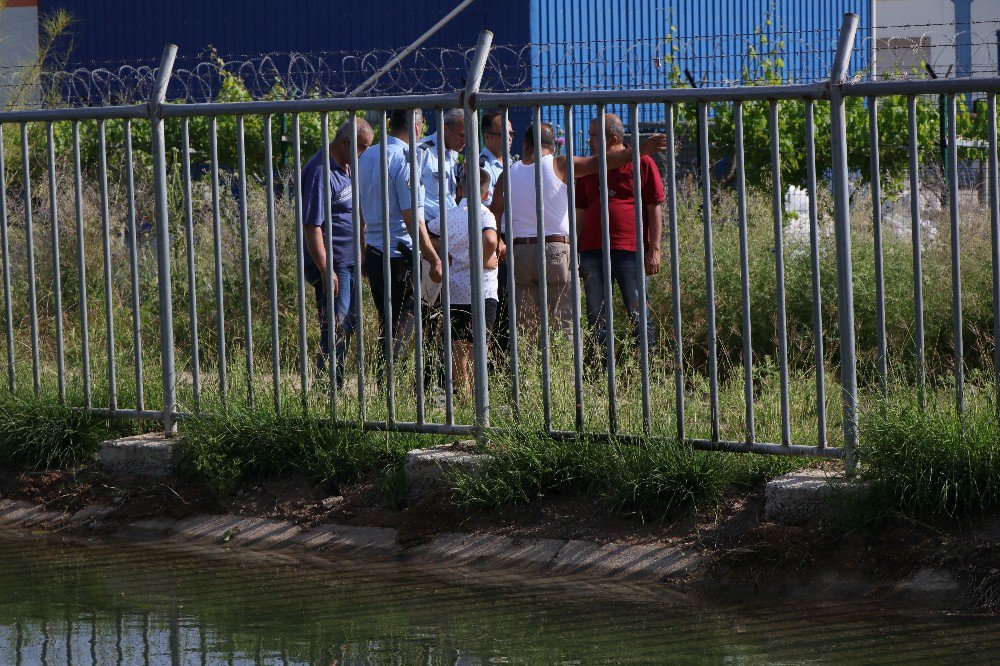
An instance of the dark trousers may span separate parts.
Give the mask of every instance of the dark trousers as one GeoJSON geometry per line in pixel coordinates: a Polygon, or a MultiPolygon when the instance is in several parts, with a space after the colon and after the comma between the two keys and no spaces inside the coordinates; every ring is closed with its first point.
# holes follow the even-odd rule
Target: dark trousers
{"type": "MultiPolygon", "coordinates": [[[[354,280],[354,265],[334,267],[339,281],[339,291],[334,301],[335,315],[334,319],[336,347],[335,351],[336,363],[336,379],[338,387],[344,383],[344,365],[351,338],[355,329],[355,305],[359,296],[358,287],[354,280]]],[[[306,279],[314,287],[320,330],[320,351],[317,355],[316,364],[321,374],[325,371],[330,351],[328,303],[322,277],[313,263],[306,267],[306,279]]]]}
{"type": "Polygon", "coordinates": [[[390,258],[389,284],[391,316],[391,332],[387,333],[385,329],[385,301],[386,285],[383,272],[383,252],[368,245],[365,257],[365,273],[369,282],[372,297],[378,314],[379,342],[376,360],[382,364],[389,354],[393,354],[393,347],[403,313],[412,313],[413,307],[412,274],[412,259],[408,257],[390,258]]]}

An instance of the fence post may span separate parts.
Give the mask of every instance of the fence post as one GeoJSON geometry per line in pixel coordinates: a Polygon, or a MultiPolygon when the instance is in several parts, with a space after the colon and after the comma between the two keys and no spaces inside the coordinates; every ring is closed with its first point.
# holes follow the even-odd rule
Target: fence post
{"type": "Polygon", "coordinates": [[[175,412],[176,398],[170,257],[169,224],[164,121],[160,113],[160,107],[164,102],[177,51],[177,45],[169,44],[164,49],[149,103],[149,116],[151,128],[155,207],[160,334],[161,344],[161,365],[163,392],[162,422],[165,436],[173,436],[176,432],[175,412]]]}
{"type": "Polygon", "coordinates": [[[840,347],[840,378],[842,387],[845,466],[849,475],[854,473],[857,462],[858,427],[857,422],[857,388],[850,222],[845,102],[840,86],[845,81],[859,21],[857,14],[849,13],[844,16],[837,49],[830,76],[829,89],[831,125],[833,190],[838,289],[838,300],[840,347]]]}
{"type": "Polygon", "coordinates": [[[482,203],[479,197],[480,187],[479,158],[480,149],[478,117],[475,107],[475,96],[478,92],[493,39],[493,33],[484,29],[480,34],[467,81],[463,99],[464,122],[466,133],[466,197],[468,201],[468,223],[470,247],[470,266],[472,277],[473,353],[476,425],[479,437],[483,436],[485,428],[489,426],[489,403],[485,313],[485,306],[483,290],[483,266],[482,229],[479,221],[482,203]]]}

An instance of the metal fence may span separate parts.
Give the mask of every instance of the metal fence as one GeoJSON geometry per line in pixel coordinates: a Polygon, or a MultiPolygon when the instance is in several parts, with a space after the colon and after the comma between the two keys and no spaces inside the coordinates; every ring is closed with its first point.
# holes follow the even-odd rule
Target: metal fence
{"type": "MultiPolygon", "coordinates": [[[[1000,78],[884,81],[847,80],[858,17],[846,15],[828,82],[797,85],[585,92],[480,92],[479,85],[490,50],[491,34],[481,35],[464,91],[410,96],[177,104],[164,102],[176,48],[166,48],[148,105],[19,111],[0,113],[0,124],[20,128],[21,172],[19,184],[1,182],[0,223],[9,386],[20,383],[19,359],[30,345],[32,384],[37,394],[50,373],[43,357],[55,355],[55,376],[61,401],[79,379],[81,407],[100,415],[161,421],[168,435],[190,414],[222,410],[239,401],[230,390],[239,383],[245,390],[244,408],[291,409],[283,399],[291,385],[303,410],[372,429],[478,436],[522,422],[539,426],[552,436],[665,437],[707,449],[854,459],[857,443],[858,393],[846,105],[848,97],[865,97],[869,108],[879,375],[883,396],[888,384],[877,103],[882,96],[909,96],[916,392],[925,388],[916,95],[948,95],[950,200],[958,202],[956,95],[987,94],[989,122],[989,202],[992,236],[994,332],[1000,336],[995,304],[1000,300],[998,225],[996,99],[1000,78]],[[376,112],[381,137],[386,137],[388,112],[434,108],[440,128],[445,108],[465,109],[466,160],[475,165],[480,149],[477,115],[481,109],[531,108],[537,147],[543,107],[561,107],[566,123],[566,153],[574,155],[574,113],[579,106],[596,106],[598,119],[611,104],[628,105],[631,135],[639,137],[639,108],[662,107],[667,137],[666,174],[671,335],[667,344],[654,346],[648,335],[641,193],[635,204],[639,309],[634,368],[617,367],[615,308],[607,308],[608,349],[604,369],[595,371],[585,352],[587,336],[582,324],[574,188],[569,188],[572,330],[552,333],[547,312],[545,255],[539,252],[540,321],[527,330],[519,322],[512,265],[521,260],[513,237],[509,196],[503,231],[508,243],[509,350],[502,363],[490,358],[483,300],[480,200],[471,196],[468,208],[472,281],[474,399],[469,405],[452,393],[447,232],[443,229],[443,345],[426,339],[420,298],[415,299],[411,352],[386,350],[384,364],[372,363],[372,347],[363,322],[373,323],[363,294],[353,303],[359,325],[353,341],[356,375],[340,388],[331,357],[328,381],[316,381],[305,280],[301,185],[303,116],[320,114],[320,145],[329,156],[329,115],[348,111],[351,125],[355,280],[365,292],[357,156],[357,112],[376,112]],[[779,105],[791,101],[804,105],[806,154],[813,330],[815,440],[794,442],[788,342],[779,105]],[[777,436],[768,442],[759,435],[758,380],[753,363],[743,105],[768,104],[776,306],[777,436]],[[683,104],[697,107],[707,337],[683,340],[678,208],[674,112],[683,104]],[[713,254],[713,198],[709,141],[709,104],[728,104],[735,122],[735,185],[740,266],[717,267],[713,254]],[[96,121],[98,193],[106,349],[95,352],[90,336],[100,333],[89,319],[88,277],[81,126],[96,121]],[[717,271],[738,272],[741,286],[742,406],[722,405],[715,292],[717,271]],[[823,324],[818,174],[830,173],[836,260],[837,378],[841,401],[828,399],[823,324]],[[51,326],[40,316],[33,208],[41,205],[32,192],[30,126],[45,127],[51,233],[45,260],[51,263],[51,326]],[[60,189],[54,125],[66,122],[72,126],[72,183],[76,223],[69,250],[77,258],[75,290],[78,314],[65,307],[61,252],[60,189]],[[108,123],[120,121],[125,201],[122,256],[128,264],[127,294],[120,293],[113,269],[115,198],[109,192],[108,123]],[[126,299],[133,323],[124,370],[134,381],[134,405],[120,399],[122,349],[115,332],[115,299],[126,299]],[[137,121],[150,123],[152,207],[144,203],[136,185],[150,174],[134,165],[132,128],[137,121]],[[294,166],[289,174],[274,173],[274,115],[288,116],[294,166]],[[226,326],[224,255],[235,255],[241,327],[226,326]],[[159,350],[141,324],[142,283],[154,274],[159,350]],[[832,164],[816,162],[816,102],[828,102],[832,164]],[[205,190],[192,163],[191,130],[207,123],[210,139],[205,190]],[[263,174],[258,184],[247,168],[246,126],[257,122],[263,135],[263,174]],[[231,175],[220,168],[219,126],[235,118],[236,165],[231,175]],[[425,357],[443,356],[443,401],[426,393],[425,357]],[[8,198],[18,189],[23,210],[23,249],[14,252],[8,198]],[[251,256],[250,208],[263,205],[265,256],[251,256]],[[282,298],[278,266],[288,258],[295,261],[294,308],[282,298]],[[704,384],[705,428],[691,426],[692,376],[704,384]],[[294,257],[280,256],[281,216],[294,221],[294,257]],[[79,318],[79,355],[67,366],[66,322],[79,318]],[[210,229],[212,277],[197,274],[197,265],[204,256],[198,236],[210,229]],[[21,312],[12,282],[23,259],[29,301],[21,312]],[[160,384],[151,389],[144,378],[151,356],[159,358],[160,384]],[[278,339],[293,326],[292,373],[278,339]],[[168,156],[166,124],[180,130],[180,150],[168,156]],[[143,265],[142,228],[148,223],[154,260],[143,265]],[[261,362],[253,344],[263,336],[270,358],[261,362]],[[565,413],[554,408],[554,392],[570,396],[565,413]],[[827,430],[830,409],[842,416],[842,429],[827,430]],[[687,351],[696,345],[705,355],[694,370],[687,351]],[[203,365],[207,346],[199,336],[212,337],[216,354],[203,365]],[[243,359],[233,355],[233,334],[241,339],[243,359]],[[183,367],[184,399],[178,400],[178,367],[183,367]],[[204,292],[210,293],[209,322],[205,322],[204,292]],[[239,235],[230,242],[225,232],[230,221],[239,235]],[[96,370],[91,356],[105,356],[96,370]]],[[[958,204],[950,208],[957,408],[962,409],[964,364],[958,204]]],[[[609,209],[604,133],[598,133],[604,274],[610,276],[609,209]]],[[[413,235],[412,290],[421,294],[420,251],[413,235]]],[[[380,153],[383,202],[388,200],[387,157],[383,140],[380,153]]],[[[466,192],[479,192],[479,170],[468,169],[466,192]]],[[[544,198],[537,195],[538,236],[544,236],[544,198]]],[[[367,220],[389,235],[388,205],[382,220],[367,220]]],[[[574,160],[567,160],[567,181],[574,182],[574,160]]],[[[542,172],[536,169],[535,192],[542,193],[542,172]]],[[[611,279],[605,281],[605,301],[612,303],[611,279]]],[[[640,153],[634,150],[632,168],[640,172],[640,153]]],[[[410,171],[416,170],[416,151],[409,151],[410,171]]],[[[505,166],[513,162],[509,147],[502,156],[505,166]]],[[[389,275],[389,253],[380,269],[389,275]]],[[[510,170],[502,182],[510,193],[510,170]]],[[[334,313],[331,291],[326,312],[334,313]]],[[[415,200],[419,183],[409,183],[415,200]]]]}

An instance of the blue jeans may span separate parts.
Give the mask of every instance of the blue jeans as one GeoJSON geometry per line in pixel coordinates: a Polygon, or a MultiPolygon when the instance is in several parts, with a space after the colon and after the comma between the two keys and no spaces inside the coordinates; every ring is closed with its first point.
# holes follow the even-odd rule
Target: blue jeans
{"type": "MultiPolygon", "coordinates": [[[[334,302],[336,334],[336,360],[337,364],[336,375],[338,387],[343,384],[343,366],[355,327],[355,304],[358,297],[358,286],[354,279],[354,265],[335,267],[334,271],[339,281],[339,290],[334,302]]],[[[320,352],[317,356],[316,363],[320,372],[325,371],[330,351],[327,309],[327,298],[319,271],[313,266],[311,271],[307,271],[307,279],[314,286],[320,329],[320,352]]]]}
{"type": "MultiPolygon", "coordinates": [[[[605,296],[605,280],[602,250],[580,252],[579,263],[584,289],[589,330],[605,353],[602,357],[603,363],[607,363],[606,355],[607,345],[607,322],[605,296]]],[[[620,250],[611,250],[611,277],[618,287],[637,339],[640,335],[639,298],[637,274],[637,256],[635,252],[620,250]]],[[[647,303],[647,331],[650,348],[654,343],[654,327],[647,303]]]]}

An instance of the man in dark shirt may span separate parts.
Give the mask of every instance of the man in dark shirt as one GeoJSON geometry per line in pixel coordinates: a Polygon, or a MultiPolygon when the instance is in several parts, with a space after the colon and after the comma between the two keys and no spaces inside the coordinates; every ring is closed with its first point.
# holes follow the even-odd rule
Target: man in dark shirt
{"type": "MultiPolygon", "coordinates": [[[[606,355],[607,343],[607,324],[605,294],[605,279],[613,279],[617,284],[637,337],[640,333],[635,211],[636,179],[631,161],[622,166],[608,171],[609,222],[611,263],[611,278],[604,275],[599,174],[593,174],[578,178],[576,185],[576,203],[579,228],[578,247],[580,254],[580,267],[585,293],[589,328],[606,355]]],[[[644,273],[648,276],[659,273],[662,230],[662,205],[665,196],[662,180],[653,159],[647,154],[641,157],[639,182],[641,189],[643,212],[643,236],[645,255],[644,273]]],[[[610,113],[605,116],[606,148],[609,155],[629,149],[624,143],[624,128],[619,116],[610,113]]],[[[590,123],[588,144],[592,155],[597,155],[600,127],[596,118],[590,123]]],[[[649,342],[653,343],[654,331],[652,319],[647,317],[649,342]]]]}
{"type": "MultiPolygon", "coordinates": [[[[335,296],[334,309],[336,332],[336,373],[338,386],[342,383],[344,359],[355,327],[355,303],[360,291],[354,280],[355,249],[350,168],[351,125],[346,121],[336,133],[329,146],[330,162],[329,188],[324,185],[323,148],[319,150],[303,168],[301,176],[304,243],[305,247],[305,276],[315,290],[320,326],[320,352],[317,357],[317,365],[322,372],[329,355],[329,339],[327,307],[327,290],[332,288],[335,296]],[[332,243],[332,255],[328,255],[324,230],[327,200],[330,202],[330,224],[332,243]],[[327,262],[333,265],[333,285],[327,285],[327,262]]],[[[357,118],[357,148],[359,157],[373,142],[373,128],[363,119],[357,118]]]]}

